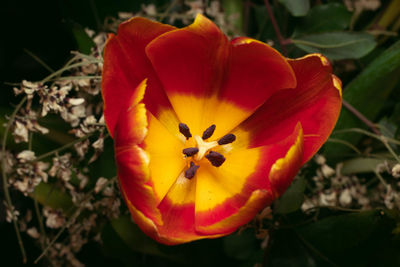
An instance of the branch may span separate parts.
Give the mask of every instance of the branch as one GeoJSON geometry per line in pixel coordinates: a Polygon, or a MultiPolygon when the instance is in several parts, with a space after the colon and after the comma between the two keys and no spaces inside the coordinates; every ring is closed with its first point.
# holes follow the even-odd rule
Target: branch
{"type": "Polygon", "coordinates": [[[345,100],[343,98],[342,102],[344,107],[348,110],[360,120],[372,130],[375,134],[380,135],[381,135],[380,131],[376,128],[375,124],[372,122],[361,113],[355,108],[345,100]]]}
{"type": "Polygon", "coordinates": [[[287,54],[285,39],[283,37],[281,33],[278,25],[274,15],[271,8],[268,0],[264,0],[265,6],[267,10],[267,12],[269,16],[273,26],[279,42],[280,44],[283,55],[286,56],[287,54]]]}

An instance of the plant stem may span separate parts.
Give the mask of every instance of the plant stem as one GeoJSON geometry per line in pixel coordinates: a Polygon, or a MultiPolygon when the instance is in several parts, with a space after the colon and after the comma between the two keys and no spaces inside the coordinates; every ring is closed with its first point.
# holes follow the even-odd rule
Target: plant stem
{"type": "Polygon", "coordinates": [[[23,51],[29,55],[41,65],[47,70],[51,73],[55,71],[54,70],[42,60],[37,56],[33,53],[27,49],[24,48],[23,51]]]}
{"type": "Polygon", "coordinates": [[[64,146],[58,148],[43,154],[35,158],[33,161],[38,161],[43,159],[47,157],[62,151],[72,146],[89,138],[90,137],[95,133],[94,132],[87,134],[87,135],[80,138],[69,143],[64,145],[64,146]]]}
{"type": "Polygon", "coordinates": [[[93,63],[98,63],[96,62],[89,61],[87,62],[81,62],[69,65],[54,72],[42,80],[41,82],[44,83],[49,81],[54,77],[62,73],[67,70],[78,67],[87,65],[93,63]]]}
{"type": "MultiPolygon", "coordinates": [[[[290,39],[290,43],[306,45],[309,46],[323,49],[334,48],[339,48],[355,44],[366,41],[368,39],[359,39],[345,42],[336,44],[323,44],[307,41],[306,40],[290,39]]],[[[286,43],[289,41],[285,40],[284,43],[286,43]]]]}
{"type": "MultiPolygon", "coordinates": [[[[367,131],[363,129],[357,128],[347,128],[349,129],[335,130],[333,134],[345,133],[350,132],[354,132],[364,134],[371,137],[376,139],[380,141],[382,141],[381,136],[367,131]]],[[[400,145],[400,141],[392,138],[386,137],[385,138],[385,139],[387,142],[395,144],[400,145]]]]}
{"type": "Polygon", "coordinates": [[[13,206],[10,194],[9,189],[8,181],[6,171],[6,145],[8,134],[10,130],[16,115],[22,106],[26,102],[27,98],[26,95],[16,107],[13,112],[6,126],[2,142],[2,173],[3,189],[5,197],[6,202],[8,206],[12,213],[12,218],[14,227],[17,237],[23,260],[23,264],[27,262],[26,252],[24,246],[19,229],[18,224],[17,218],[13,213],[13,206]]]}
{"type": "Polygon", "coordinates": [[[380,138],[382,142],[385,146],[387,149],[392,155],[396,160],[399,164],[400,162],[400,158],[394,151],[390,145],[389,145],[387,140],[385,136],[382,135],[380,138]]]}
{"type": "Polygon", "coordinates": [[[265,6],[267,10],[267,12],[269,16],[274,29],[278,39],[283,55],[287,56],[287,52],[285,44],[285,40],[282,35],[272,10],[268,0],[264,0],[265,6]]]}
{"type": "Polygon", "coordinates": [[[361,155],[362,153],[357,147],[350,143],[344,140],[333,138],[329,138],[327,141],[329,142],[342,144],[347,146],[357,153],[357,154],[361,155]]]}
{"type": "Polygon", "coordinates": [[[171,3],[161,15],[160,13],[159,20],[161,21],[167,16],[168,16],[169,13],[172,9],[178,2],[178,0],[173,0],[171,3]]]}
{"type": "Polygon", "coordinates": [[[373,122],[372,122],[361,113],[349,103],[345,100],[343,98],[342,102],[344,107],[348,110],[372,130],[375,134],[380,135],[381,135],[380,131],[377,129],[373,122]]]}

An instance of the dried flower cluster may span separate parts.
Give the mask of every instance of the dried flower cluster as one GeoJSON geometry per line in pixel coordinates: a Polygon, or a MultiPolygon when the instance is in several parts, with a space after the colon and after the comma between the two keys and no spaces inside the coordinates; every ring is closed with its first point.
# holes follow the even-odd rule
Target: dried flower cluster
{"type": "Polygon", "coordinates": [[[391,164],[386,161],[376,167],[376,177],[371,180],[358,176],[352,175],[350,176],[342,174],[341,170],[344,163],[339,163],[334,169],[327,165],[325,158],[321,155],[315,156],[315,161],[319,166],[316,172],[316,176],[312,177],[314,193],[309,196],[304,202],[301,210],[306,211],[318,207],[331,206],[329,207],[337,206],[347,208],[359,209],[364,210],[374,208],[386,208],[391,209],[395,208],[400,209],[400,183],[398,173],[400,164],[391,164]],[[387,179],[383,178],[382,174],[386,174],[387,179]]]}

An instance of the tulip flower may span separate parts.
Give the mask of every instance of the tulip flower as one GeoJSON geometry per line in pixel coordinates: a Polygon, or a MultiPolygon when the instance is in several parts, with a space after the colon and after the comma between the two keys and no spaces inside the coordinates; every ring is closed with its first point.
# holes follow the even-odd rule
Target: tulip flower
{"type": "Polygon", "coordinates": [[[319,54],[313,54],[297,59],[287,59],[265,43],[249,38],[242,37],[229,40],[214,23],[202,15],[198,15],[192,25],[181,29],[137,17],[121,24],[116,35],[111,34],[105,46],[102,85],[105,122],[115,145],[115,153],[120,189],[135,223],[150,237],[162,243],[172,245],[205,238],[215,238],[229,234],[250,221],[258,212],[284,193],[303,164],[311,158],[327,139],[337,121],[341,106],[341,82],[332,72],[330,64],[326,58],[319,54]]]}

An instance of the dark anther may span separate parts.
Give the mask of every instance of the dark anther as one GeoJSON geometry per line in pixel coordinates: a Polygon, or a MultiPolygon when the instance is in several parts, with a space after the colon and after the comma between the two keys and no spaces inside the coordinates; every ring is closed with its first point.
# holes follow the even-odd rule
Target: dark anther
{"type": "Polygon", "coordinates": [[[196,154],[197,152],[198,154],[199,149],[196,147],[189,147],[191,148],[187,148],[183,149],[182,153],[183,151],[183,155],[184,154],[188,157],[190,157],[196,154]]]}
{"type": "Polygon", "coordinates": [[[193,178],[195,176],[197,169],[201,166],[195,165],[192,161],[190,164],[189,170],[188,168],[185,172],[185,177],[189,179],[193,178]]]}
{"type": "Polygon", "coordinates": [[[223,145],[231,143],[236,140],[236,136],[233,134],[228,134],[224,136],[218,140],[218,144],[221,145],[223,145]]]}
{"type": "Polygon", "coordinates": [[[213,134],[215,130],[216,126],[217,125],[213,124],[204,131],[202,137],[203,140],[210,138],[213,134]]]}
{"type": "Polygon", "coordinates": [[[191,135],[189,128],[186,124],[182,123],[179,123],[179,129],[180,133],[181,133],[187,138],[185,139],[190,139],[188,138],[192,137],[192,133],[191,135]]]}
{"type": "Polygon", "coordinates": [[[210,151],[205,157],[210,161],[213,166],[218,167],[222,165],[226,159],[225,158],[222,154],[218,153],[219,152],[210,151]]]}

